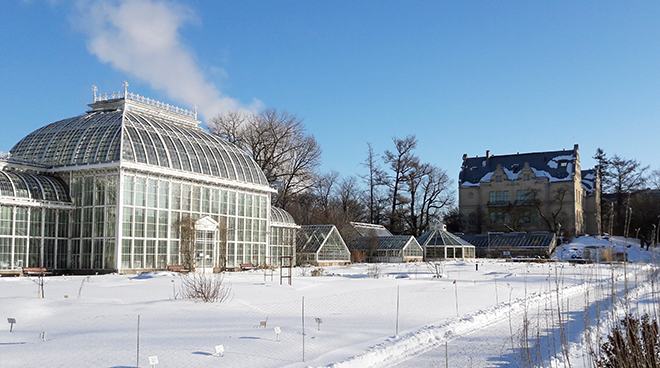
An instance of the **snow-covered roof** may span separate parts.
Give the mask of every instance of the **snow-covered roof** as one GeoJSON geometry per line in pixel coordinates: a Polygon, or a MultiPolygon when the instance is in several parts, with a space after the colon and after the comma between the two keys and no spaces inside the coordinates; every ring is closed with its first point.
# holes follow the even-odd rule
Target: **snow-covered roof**
{"type": "Polygon", "coordinates": [[[587,193],[589,195],[593,194],[597,188],[598,176],[598,172],[594,168],[589,170],[582,170],[582,187],[587,193]]]}
{"type": "Polygon", "coordinates": [[[576,144],[571,152],[566,150],[506,155],[492,155],[488,152],[487,156],[477,157],[468,157],[464,154],[463,163],[459,177],[459,183],[461,187],[467,187],[478,186],[480,182],[485,182],[490,181],[499,164],[508,180],[517,180],[520,172],[524,167],[527,162],[537,178],[546,178],[550,181],[560,181],[571,180],[579,160],[579,148],[576,144]]]}
{"type": "Polygon", "coordinates": [[[382,225],[372,224],[366,223],[350,222],[350,224],[353,228],[359,235],[363,237],[374,236],[392,236],[393,234],[382,225]]]}

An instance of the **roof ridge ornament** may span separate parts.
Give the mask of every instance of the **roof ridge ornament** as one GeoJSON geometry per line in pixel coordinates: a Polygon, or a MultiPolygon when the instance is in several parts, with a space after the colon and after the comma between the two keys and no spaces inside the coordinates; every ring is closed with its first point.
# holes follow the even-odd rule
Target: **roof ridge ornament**
{"type": "MultiPolygon", "coordinates": [[[[119,100],[123,99],[137,102],[147,105],[189,118],[193,119],[197,122],[198,110],[198,106],[194,104],[192,111],[169,104],[134,93],[128,92],[129,83],[125,80],[122,85],[123,87],[123,92],[114,92],[109,95],[107,94],[99,94],[96,84],[92,86],[93,96],[93,103],[94,103],[112,100],[119,100]]],[[[199,122],[195,124],[195,126],[200,123],[199,122]]]]}

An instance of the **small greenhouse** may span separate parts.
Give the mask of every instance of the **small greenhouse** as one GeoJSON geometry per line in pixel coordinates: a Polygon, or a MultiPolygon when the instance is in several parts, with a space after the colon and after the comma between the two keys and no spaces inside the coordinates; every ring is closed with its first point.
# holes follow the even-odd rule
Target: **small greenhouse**
{"type": "Polygon", "coordinates": [[[282,262],[282,258],[290,257],[294,257],[294,244],[296,231],[300,228],[295,222],[292,216],[284,210],[276,207],[271,207],[271,224],[270,222],[271,229],[269,247],[270,247],[269,252],[270,255],[266,263],[275,266],[280,266],[288,263],[282,262]]]}
{"type": "Polygon", "coordinates": [[[423,249],[413,235],[404,235],[392,236],[366,237],[358,237],[351,240],[350,244],[350,248],[354,255],[363,260],[370,262],[386,262],[394,263],[423,261],[423,249]]]}
{"type": "Polygon", "coordinates": [[[296,264],[309,264],[323,266],[345,264],[350,262],[350,253],[344,241],[336,227],[333,225],[307,225],[301,227],[296,236],[296,264]]]}
{"type": "Polygon", "coordinates": [[[475,258],[475,246],[464,240],[446,231],[446,227],[443,225],[439,228],[428,232],[419,237],[418,241],[424,249],[424,260],[429,261],[447,259],[454,259],[475,258]]]}

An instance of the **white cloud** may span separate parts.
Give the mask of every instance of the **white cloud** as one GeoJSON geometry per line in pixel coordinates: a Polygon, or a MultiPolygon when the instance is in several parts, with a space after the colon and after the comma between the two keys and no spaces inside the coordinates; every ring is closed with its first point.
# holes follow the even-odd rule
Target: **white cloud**
{"type": "Polygon", "coordinates": [[[261,102],[256,100],[249,106],[244,106],[237,100],[222,94],[219,88],[208,80],[195,62],[193,52],[182,43],[179,31],[184,24],[196,20],[193,12],[187,7],[177,4],[156,0],[136,0],[90,1],[83,0],[78,3],[78,12],[73,20],[88,37],[88,50],[103,62],[110,64],[115,68],[147,82],[155,89],[165,91],[169,97],[188,106],[198,105],[200,116],[207,120],[218,114],[233,110],[254,110],[261,107],[261,102]]]}

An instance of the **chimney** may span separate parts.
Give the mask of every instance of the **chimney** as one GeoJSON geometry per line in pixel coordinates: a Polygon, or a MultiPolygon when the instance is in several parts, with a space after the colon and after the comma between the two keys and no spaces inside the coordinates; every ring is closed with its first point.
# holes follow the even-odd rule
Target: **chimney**
{"type": "Polygon", "coordinates": [[[490,150],[487,150],[486,153],[486,157],[487,159],[491,157],[491,153],[490,150]]]}
{"type": "Polygon", "coordinates": [[[574,144],[574,151],[578,152],[579,150],[579,144],[574,144]]]}
{"type": "Polygon", "coordinates": [[[467,160],[468,156],[469,155],[465,154],[462,156],[462,160],[465,161],[467,160]]]}

